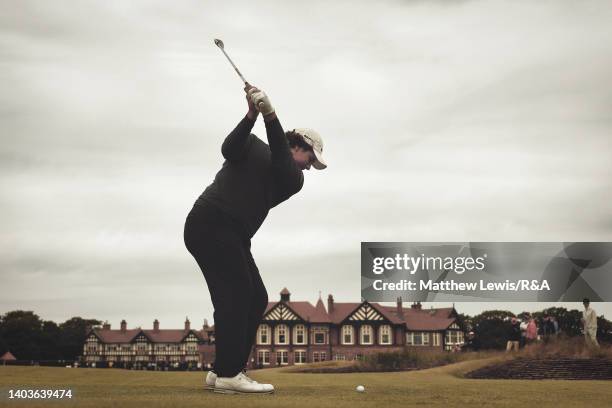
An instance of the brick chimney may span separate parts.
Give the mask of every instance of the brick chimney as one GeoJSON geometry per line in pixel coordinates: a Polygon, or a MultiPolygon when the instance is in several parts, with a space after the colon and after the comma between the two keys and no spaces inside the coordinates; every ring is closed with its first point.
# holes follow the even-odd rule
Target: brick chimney
{"type": "Polygon", "coordinates": [[[153,323],[153,330],[156,332],[160,331],[159,330],[159,322],[156,318],[153,323]]]}
{"type": "Polygon", "coordinates": [[[290,293],[286,287],[280,292],[281,297],[281,301],[288,302],[290,301],[290,293]]]}
{"type": "Polygon", "coordinates": [[[332,295],[333,294],[329,294],[328,296],[327,303],[328,309],[328,313],[330,313],[330,315],[333,311],[334,305],[334,299],[332,295]]]}
{"type": "Polygon", "coordinates": [[[422,309],[422,306],[420,302],[416,302],[411,305],[412,310],[413,309],[420,310],[422,309]]]}
{"type": "Polygon", "coordinates": [[[400,297],[397,298],[396,307],[396,311],[398,316],[403,316],[403,305],[402,298],[400,297]]]}
{"type": "Polygon", "coordinates": [[[190,322],[186,316],[186,318],[184,326],[185,327],[184,329],[185,331],[189,331],[190,329],[190,322]]]}
{"type": "Polygon", "coordinates": [[[125,332],[127,328],[127,324],[125,320],[122,320],[121,323],[121,331],[124,332],[125,332]]]}
{"type": "Polygon", "coordinates": [[[111,325],[106,320],[102,327],[103,330],[109,330],[111,329],[111,325]]]}

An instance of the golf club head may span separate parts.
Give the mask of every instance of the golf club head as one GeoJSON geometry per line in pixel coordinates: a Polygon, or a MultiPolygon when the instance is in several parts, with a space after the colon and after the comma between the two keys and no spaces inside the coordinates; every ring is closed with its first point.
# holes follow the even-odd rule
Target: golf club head
{"type": "Polygon", "coordinates": [[[236,66],[227,54],[224,49],[224,44],[222,40],[218,39],[214,39],[214,42],[217,47],[221,49],[223,53],[226,57],[230,63],[245,85],[248,85],[248,83],[244,77],[242,75],[236,66]]]}

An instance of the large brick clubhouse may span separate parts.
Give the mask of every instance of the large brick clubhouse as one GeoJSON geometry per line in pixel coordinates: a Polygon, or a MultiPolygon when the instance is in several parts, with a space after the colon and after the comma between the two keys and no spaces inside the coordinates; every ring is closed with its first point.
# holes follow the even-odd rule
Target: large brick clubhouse
{"type": "MultiPolygon", "coordinates": [[[[256,342],[249,360],[249,368],[297,364],[330,360],[352,360],[372,352],[400,350],[406,347],[431,350],[451,350],[462,345],[464,341],[463,333],[457,321],[457,313],[454,307],[425,309],[419,302],[406,309],[399,298],[394,306],[385,306],[367,301],[351,303],[335,302],[332,295],[328,295],[327,308],[320,297],[314,306],[306,301],[292,301],[288,290],[284,288],[280,293],[280,301],[269,302],[258,330],[256,342]]],[[[153,329],[127,329],[125,320],[121,322],[121,330],[111,330],[109,324],[90,330],[84,347],[83,362],[175,363],[188,362],[209,367],[214,360],[214,326],[208,326],[207,321],[200,330],[191,329],[188,318],[183,329],[159,329],[159,322],[155,320],[153,329]]]]}

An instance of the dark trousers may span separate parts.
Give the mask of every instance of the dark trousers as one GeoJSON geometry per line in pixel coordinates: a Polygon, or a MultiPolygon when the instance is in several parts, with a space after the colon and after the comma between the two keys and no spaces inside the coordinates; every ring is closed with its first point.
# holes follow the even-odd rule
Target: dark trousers
{"type": "Polygon", "coordinates": [[[242,231],[239,224],[215,206],[208,203],[204,205],[195,205],[187,217],[184,230],[184,241],[188,250],[193,256],[201,269],[207,284],[214,308],[214,324],[216,356],[213,370],[221,377],[232,377],[239,373],[246,366],[253,345],[255,341],[256,333],[268,303],[268,295],[250,251],[250,240],[242,231]]]}

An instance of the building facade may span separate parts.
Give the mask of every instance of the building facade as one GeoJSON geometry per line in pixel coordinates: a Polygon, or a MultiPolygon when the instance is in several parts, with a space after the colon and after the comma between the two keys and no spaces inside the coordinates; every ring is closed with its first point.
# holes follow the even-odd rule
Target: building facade
{"type": "Polygon", "coordinates": [[[209,326],[206,319],[201,330],[195,330],[190,328],[190,322],[187,318],[183,329],[160,329],[157,318],[153,323],[153,330],[140,329],[127,329],[127,322],[123,320],[118,330],[111,329],[110,324],[105,323],[102,328],[93,328],[89,331],[83,348],[82,363],[87,365],[120,366],[148,366],[152,365],[165,366],[190,364],[194,367],[207,367],[205,363],[214,361],[214,326],[209,326]]]}
{"type": "Polygon", "coordinates": [[[449,351],[460,349],[464,342],[464,334],[457,320],[458,314],[454,308],[423,309],[421,303],[415,303],[409,308],[404,308],[400,297],[394,306],[386,306],[365,301],[358,303],[345,303],[335,302],[332,295],[327,296],[327,309],[320,297],[315,306],[305,301],[291,301],[289,292],[285,287],[281,292],[279,301],[269,303],[257,333],[256,342],[249,360],[249,368],[256,368],[298,364],[332,360],[353,360],[374,352],[401,350],[406,347],[422,350],[445,350],[449,351]]]}
{"type": "MultiPolygon", "coordinates": [[[[320,297],[315,305],[305,301],[292,301],[288,289],[284,288],[280,293],[280,301],[269,302],[256,335],[256,341],[247,364],[248,368],[260,368],[317,362],[331,360],[354,360],[371,353],[385,351],[399,351],[406,347],[422,350],[445,350],[450,351],[460,348],[465,341],[454,307],[424,309],[419,302],[408,308],[404,308],[400,297],[394,306],[385,306],[367,301],[351,303],[335,302],[332,295],[327,296],[327,309],[320,297]]],[[[86,363],[115,363],[143,365],[161,365],[190,363],[205,368],[211,367],[215,359],[214,342],[214,326],[209,326],[205,320],[202,330],[192,330],[187,318],[183,330],[160,329],[158,320],[154,321],[152,330],[128,329],[124,319],[119,330],[112,330],[107,322],[102,328],[91,329],[84,345],[82,360],[86,363]]]]}

